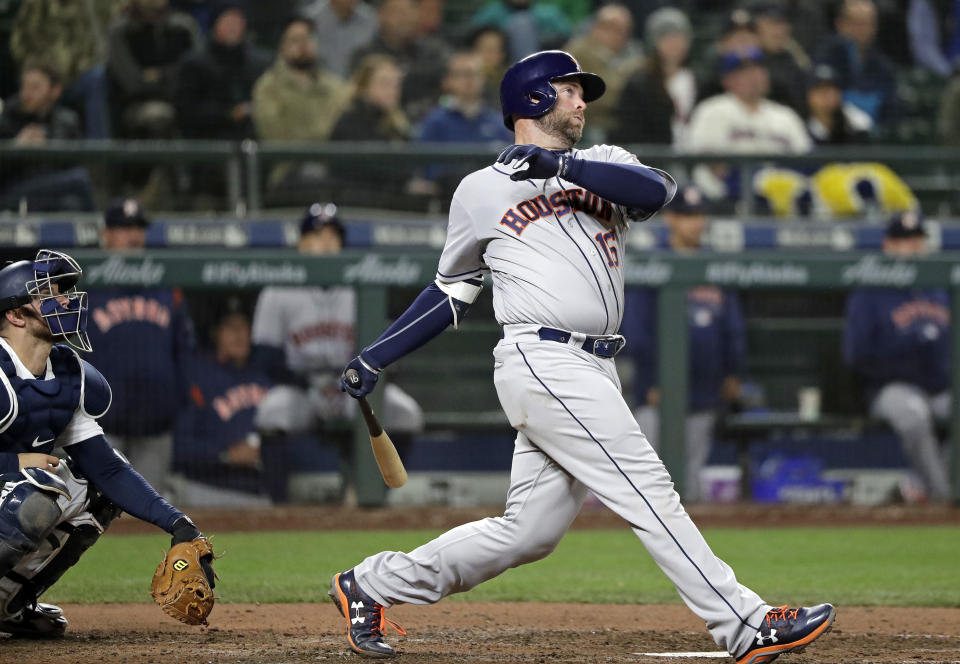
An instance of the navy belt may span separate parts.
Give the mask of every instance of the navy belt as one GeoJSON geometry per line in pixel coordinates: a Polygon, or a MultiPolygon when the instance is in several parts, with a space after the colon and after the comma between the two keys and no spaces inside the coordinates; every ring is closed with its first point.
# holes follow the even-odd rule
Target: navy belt
{"type": "MultiPolygon", "coordinates": [[[[580,347],[584,350],[599,357],[606,358],[613,358],[624,348],[626,341],[622,335],[606,335],[604,336],[587,336],[585,341],[580,347]]],[[[571,340],[571,333],[561,330],[545,327],[541,327],[538,331],[539,339],[553,341],[566,344],[571,340]]]]}

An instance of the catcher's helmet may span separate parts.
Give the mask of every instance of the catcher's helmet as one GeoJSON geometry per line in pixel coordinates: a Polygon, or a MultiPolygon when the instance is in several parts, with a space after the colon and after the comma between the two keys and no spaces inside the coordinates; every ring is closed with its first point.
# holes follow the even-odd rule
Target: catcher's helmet
{"type": "Polygon", "coordinates": [[[79,350],[88,351],[92,349],[86,330],[87,322],[87,293],[75,290],[82,273],[79,264],[69,255],[57,251],[41,249],[33,261],[24,260],[12,263],[0,270],[0,314],[30,303],[35,298],[39,298],[40,314],[54,336],[60,337],[69,345],[79,350]],[[54,294],[53,284],[58,286],[54,294]]]}
{"type": "Polygon", "coordinates": [[[511,66],[504,75],[500,88],[501,105],[505,124],[508,129],[514,130],[513,114],[523,117],[539,117],[548,113],[557,100],[557,93],[550,81],[565,78],[576,78],[583,88],[583,101],[592,102],[604,94],[606,86],[602,78],[596,74],[584,72],[574,57],[565,51],[557,50],[549,50],[535,53],[520,60],[511,66]]]}

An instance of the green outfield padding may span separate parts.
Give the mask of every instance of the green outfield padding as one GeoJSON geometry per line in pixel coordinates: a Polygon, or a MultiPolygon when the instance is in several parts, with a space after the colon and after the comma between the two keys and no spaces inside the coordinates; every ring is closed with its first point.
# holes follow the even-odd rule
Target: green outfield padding
{"type": "MultiPolygon", "coordinates": [[[[960,529],[953,527],[863,527],[816,529],[709,529],[704,534],[716,553],[733,567],[739,580],[773,604],[807,604],[827,601],[840,605],[876,605],[960,607],[957,554],[960,549],[960,529]]],[[[330,576],[381,550],[410,550],[440,533],[432,531],[225,533],[214,537],[215,550],[226,553],[215,565],[221,578],[215,591],[223,602],[325,602],[330,576]]],[[[467,601],[527,601],[617,603],[680,603],[675,591],[630,531],[581,531],[570,532],[552,555],[541,561],[509,571],[470,592],[450,598],[467,601]]],[[[43,598],[51,602],[150,602],[148,587],[162,548],[169,546],[169,538],[162,535],[106,536],[43,598]]]]}

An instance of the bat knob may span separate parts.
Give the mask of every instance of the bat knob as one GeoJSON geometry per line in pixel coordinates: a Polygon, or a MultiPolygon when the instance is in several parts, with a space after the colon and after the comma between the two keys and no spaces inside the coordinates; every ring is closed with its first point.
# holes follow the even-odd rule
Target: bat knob
{"type": "Polygon", "coordinates": [[[361,379],[358,371],[352,368],[345,371],[345,377],[346,381],[351,388],[358,388],[361,384],[361,379]]]}

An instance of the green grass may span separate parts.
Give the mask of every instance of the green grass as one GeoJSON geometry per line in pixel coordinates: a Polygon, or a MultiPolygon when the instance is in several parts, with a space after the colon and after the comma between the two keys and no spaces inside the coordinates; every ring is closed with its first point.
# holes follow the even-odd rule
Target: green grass
{"type": "MultiPolygon", "coordinates": [[[[735,570],[739,580],[772,603],[806,604],[825,601],[849,605],[960,606],[960,572],[956,560],[960,545],[960,529],[947,527],[863,527],[838,529],[710,529],[704,533],[713,550],[735,570]]],[[[217,595],[227,602],[299,602],[325,601],[331,573],[353,566],[367,555],[387,549],[408,551],[440,533],[438,531],[230,533],[215,536],[215,550],[227,552],[215,565],[221,577],[217,595]]],[[[542,561],[511,570],[465,594],[453,597],[467,601],[521,601],[641,603],[680,602],[675,590],[630,531],[570,531],[553,554],[542,561]]],[[[44,597],[51,602],[147,602],[151,575],[169,538],[162,535],[133,536],[106,536],[44,597]]]]}

